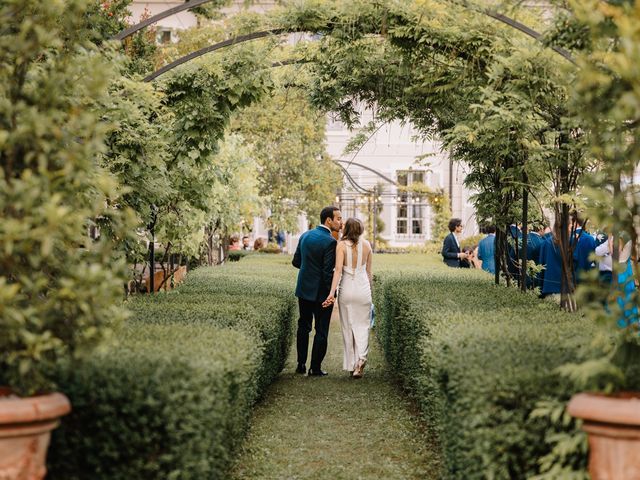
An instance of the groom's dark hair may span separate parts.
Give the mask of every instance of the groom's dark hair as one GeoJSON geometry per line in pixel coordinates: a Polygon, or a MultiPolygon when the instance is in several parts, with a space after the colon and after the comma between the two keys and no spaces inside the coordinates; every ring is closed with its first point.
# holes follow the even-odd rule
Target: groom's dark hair
{"type": "Polygon", "coordinates": [[[330,206],[323,208],[320,215],[320,222],[323,226],[325,223],[326,219],[333,219],[334,213],[334,211],[338,211],[340,209],[337,207],[333,206],[330,206]]]}

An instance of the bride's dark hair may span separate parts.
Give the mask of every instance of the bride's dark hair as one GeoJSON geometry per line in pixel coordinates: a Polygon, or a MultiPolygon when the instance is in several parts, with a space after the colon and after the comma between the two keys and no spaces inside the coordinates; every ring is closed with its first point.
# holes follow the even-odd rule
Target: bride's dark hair
{"type": "Polygon", "coordinates": [[[350,218],[346,221],[343,233],[342,240],[350,240],[354,245],[357,244],[360,237],[364,231],[364,227],[362,222],[356,218],[350,218]]]}

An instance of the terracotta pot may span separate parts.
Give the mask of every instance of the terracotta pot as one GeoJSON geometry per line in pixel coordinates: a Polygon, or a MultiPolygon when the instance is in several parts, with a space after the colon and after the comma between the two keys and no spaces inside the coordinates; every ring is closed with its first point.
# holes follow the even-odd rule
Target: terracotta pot
{"type": "Polygon", "coordinates": [[[10,396],[9,390],[0,388],[0,480],[42,480],[46,474],[46,454],[50,439],[51,431],[59,425],[59,417],[69,413],[71,409],[68,399],[60,393],[24,398],[19,398],[10,396]]]}
{"type": "MultiPolygon", "coordinates": [[[[187,271],[187,266],[180,266],[173,271],[173,273],[169,273],[168,277],[174,276],[173,282],[176,286],[183,281],[186,275],[187,271]]],[[[166,277],[162,270],[157,270],[154,275],[154,291],[159,291],[161,285],[166,277]]],[[[171,289],[171,279],[169,278],[162,286],[163,290],[167,291],[171,289]]],[[[145,279],[147,293],[150,291],[150,281],[148,275],[145,279]]]]}
{"type": "Polygon", "coordinates": [[[569,414],[584,421],[583,428],[588,434],[590,451],[589,470],[592,480],[629,480],[640,479],[640,392],[635,393],[624,393],[613,396],[597,394],[581,393],[574,396],[569,403],[568,410],[569,414]]]}

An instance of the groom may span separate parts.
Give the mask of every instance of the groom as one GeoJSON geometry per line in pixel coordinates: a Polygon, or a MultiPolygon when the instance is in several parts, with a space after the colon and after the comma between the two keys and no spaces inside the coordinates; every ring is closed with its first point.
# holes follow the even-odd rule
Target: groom
{"type": "Polygon", "coordinates": [[[293,266],[300,269],[298,276],[295,294],[298,298],[300,317],[298,322],[297,339],[297,350],[298,362],[296,373],[306,374],[306,363],[308,352],[309,336],[314,318],[316,331],[314,339],[309,372],[309,376],[324,376],[328,374],[321,370],[321,364],[326,354],[329,326],[333,305],[323,308],[322,303],[327,297],[330,291],[335,263],[336,242],[331,233],[340,231],[342,224],[342,216],[340,210],[336,207],[331,206],[323,209],[320,216],[320,225],[314,229],[306,232],[301,236],[292,262],[293,266]]]}

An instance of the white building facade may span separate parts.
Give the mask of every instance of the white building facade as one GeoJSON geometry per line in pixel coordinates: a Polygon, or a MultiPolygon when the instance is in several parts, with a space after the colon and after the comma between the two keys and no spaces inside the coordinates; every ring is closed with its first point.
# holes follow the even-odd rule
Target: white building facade
{"type": "MultiPolygon", "coordinates": [[[[475,210],[470,200],[471,192],[463,185],[465,174],[463,166],[450,160],[437,141],[416,141],[417,132],[411,125],[394,122],[382,125],[356,153],[345,154],[344,150],[350,140],[357,132],[349,132],[342,123],[329,119],[327,126],[327,151],[344,169],[344,184],[336,199],[345,217],[355,216],[364,220],[371,219],[369,194],[365,191],[375,191],[378,214],[384,225],[378,235],[391,246],[403,246],[423,244],[432,238],[433,209],[425,195],[407,193],[401,188],[415,184],[425,184],[433,190],[442,189],[451,202],[452,216],[463,219],[465,237],[479,233],[475,217],[475,210]]],[[[362,124],[368,123],[373,117],[371,110],[361,113],[362,124]]]]}

